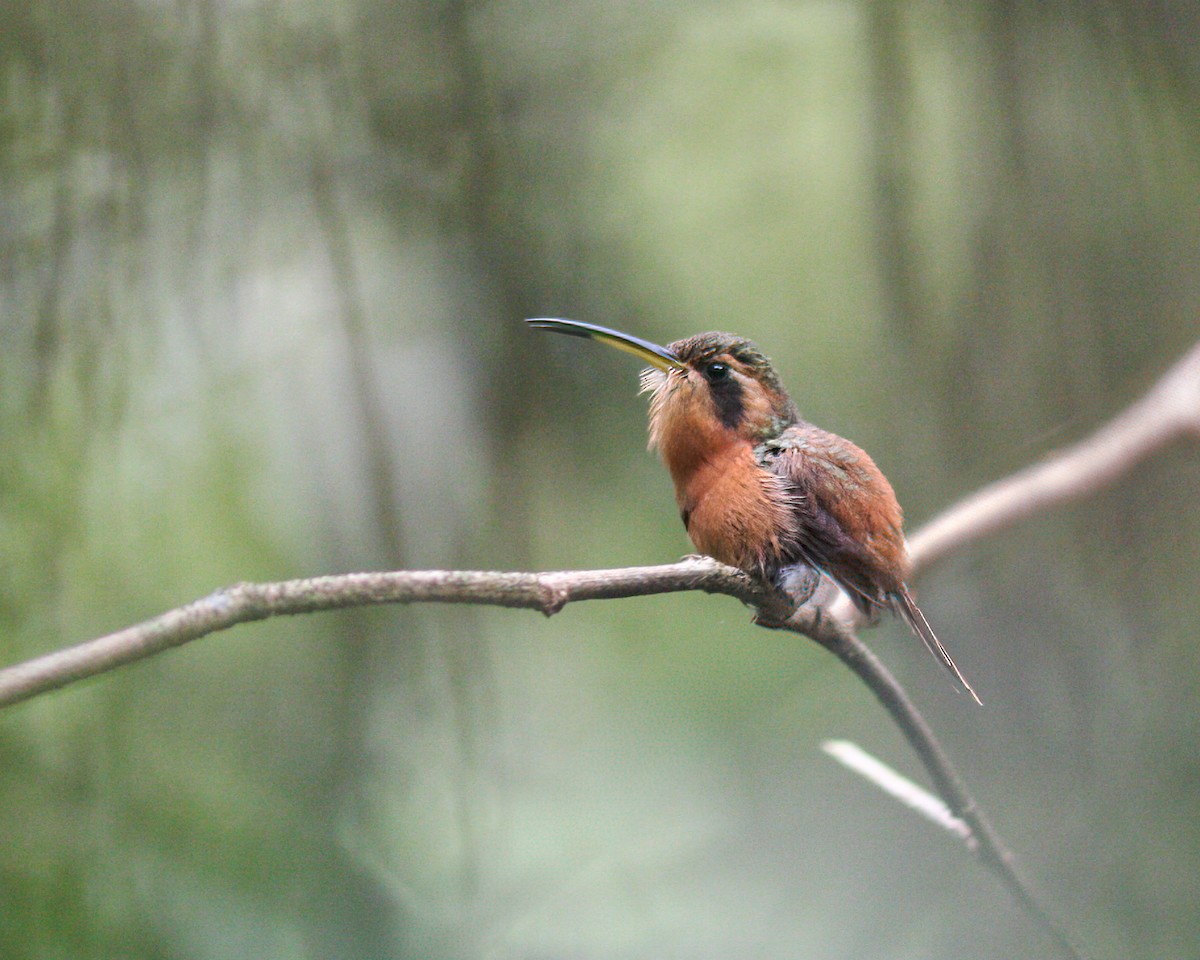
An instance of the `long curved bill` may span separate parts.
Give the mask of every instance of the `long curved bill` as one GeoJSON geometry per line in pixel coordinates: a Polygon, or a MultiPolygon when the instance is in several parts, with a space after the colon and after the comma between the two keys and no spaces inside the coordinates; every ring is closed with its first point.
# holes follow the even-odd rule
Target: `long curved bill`
{"type": "Polygon", "coordinates": [[[538,318],[525,321],[533,328],[594,340],[631,354],[663,371],[674,369],[683,370],[687,367],[668,350],[664,347],[621,332],[596,325],[571,320],[551,318],[538,318]]]}

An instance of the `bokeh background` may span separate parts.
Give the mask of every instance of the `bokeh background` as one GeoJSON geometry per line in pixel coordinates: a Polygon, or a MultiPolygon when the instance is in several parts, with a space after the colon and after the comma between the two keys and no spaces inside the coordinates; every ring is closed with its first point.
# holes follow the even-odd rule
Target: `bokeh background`
{"type": "MultiPolygon", "coordinates": [[[[913,528],[972,490],[1082,437],[1144,391],[1200,333],[1200,17],[1193,2],[781,2],[538,2],[24,0],[0,4],[0,646],[6,664],[130,624],[234,581],[396,567],[548,569],[670,562],[689,550],[663,470],[646,451],[635,362],[591,344],[527,332],[522,317],[556,314],[620,327],[663,341],[713,327],[756,338],[772,356],[807,417],[869,448],[895,484],[913,528]]],[[[845,736],[917,777],[917,763],[864,688],[807,640],[756,629],[729,598],[681,595],[572,606],[550,621],[528,612],[438,607],[340,612],[246,626],[0,714],[0,940],[5,958],[1001,958],[1049,956],[1049,944],[964,849],[823,756],[820,741],[845,736]]],[[[920,579],[921,602],[987,704],[974,710],[896,623],[868,637],[922,705],[962,774],[1054,911],[1098,959],[1200,956],[1200,703],[1200,454],[1182,441],[1094,497],[980,542],[920,579]]]]}

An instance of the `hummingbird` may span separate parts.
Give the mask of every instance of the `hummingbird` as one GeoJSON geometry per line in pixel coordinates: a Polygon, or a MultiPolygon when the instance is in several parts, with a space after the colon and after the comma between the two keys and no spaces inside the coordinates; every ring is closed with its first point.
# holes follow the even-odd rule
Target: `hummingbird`
{"type": "Polygon", "coordinates": [[[981,701],[930,626],[907,585],[911,567],[900,508],[892,486],[868,454],[852,442],[805,421],[766,356],[753,341],[725,332],[704,332],[662,346],[616,330],[572,320],[543,318],[526,321],[533,328],[590,339],[632,354],[650,365],[641,375],[642,391],[649,393],[649,437],[671,476],[682,521],[696,550],[785,590],[789,572],[800,563],[830,578],[871,621],[886,609],[899,616],[976,704],[981,701]]]}

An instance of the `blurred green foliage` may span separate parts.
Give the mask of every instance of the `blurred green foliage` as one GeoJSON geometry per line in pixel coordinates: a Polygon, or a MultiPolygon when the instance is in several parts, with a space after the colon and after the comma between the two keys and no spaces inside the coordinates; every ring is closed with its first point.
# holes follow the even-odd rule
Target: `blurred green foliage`
{"type": "MultiPolygon", "coordinates": [[[[918,524],[960,496],[1085,434],[1145,389],[1200,330],[1200,21],[1189,4],[452,2],[152,3],[0,3],[0,648],[9,663],[130,624],[231,582],[380,567],[567,568],[666,562],[688,551],[664,473],[646,452],[635,366],[611,352],[527,332],[522,317],[558,313],[665,340],[716,327],[761,341],[808,417],[867,446],[918,524]]],[[[992,958],[1045,955],[1048,946],[990,878],[955,845],[821,756],[821,739],[847,736],[907,772],[917,764],[866,693],[815,647],[751,627],[746,612],[724,598],[684,595],[574,606],[548,622],[521,612],[449,608],[358,611],[254,624],[0,715],[0,942],[9,958],[655,957],[992,958]]],[[[1182,442],[1096,497],[987,540],[925,578],[921,601],[987,703],[970,711],[900,628],[884,626],[871,640],[908,684],[1047,902],[1098,958],[1182,957],[1200,940],[1196,705],[1200,456],[1182,442]]]]}

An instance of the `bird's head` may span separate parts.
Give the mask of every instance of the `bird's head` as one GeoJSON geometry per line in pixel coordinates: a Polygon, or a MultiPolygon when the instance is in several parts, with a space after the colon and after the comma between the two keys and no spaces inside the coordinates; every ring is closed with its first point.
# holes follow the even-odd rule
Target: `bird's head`
{"type": "Polygon", "coordinates": [[[535,328],[596,340],[635,355],[651,365],[641,375],[643,390],[650,393],[650,443],[659,448],[670,465],[702,456],[709,450],[740,441],[756,444],[776,436],[799,418],[795,407],[767,358],[752,341],[727,333],[702,333],[661,346],[621,332],[581,322],[558,319],[535,319],[527,322],[535,328]]]}

